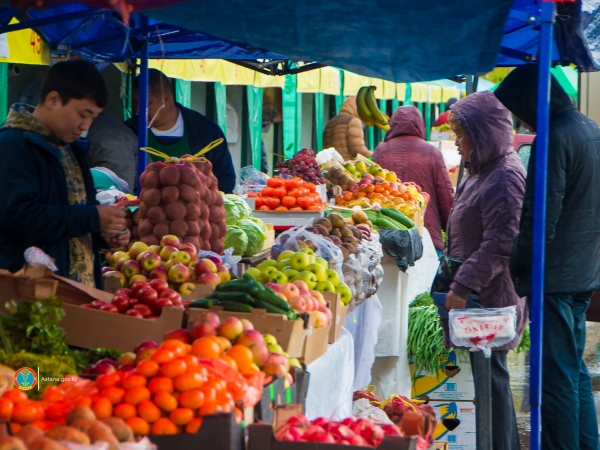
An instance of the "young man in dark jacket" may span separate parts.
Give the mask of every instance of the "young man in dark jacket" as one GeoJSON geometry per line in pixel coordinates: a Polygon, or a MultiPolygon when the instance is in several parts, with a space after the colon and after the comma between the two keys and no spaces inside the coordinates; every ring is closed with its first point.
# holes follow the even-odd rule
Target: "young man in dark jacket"
{"type": "MultiPolygon", "coordinates": [[[[579,112],[554,77],[552,77],[548,161],[548,191],[547,196],[543,342],[542,446],[544,450],[598,449],[598,426],[589,373],[582,357],[585,345],[586,312],[592,292],[600,288],[600,193],[594,187],[600,177],[600,129],[597,124],[579,112]]],[[[517,293],[523,296],[531,294],[534,173],[536,153],[534,140],[529,166],[519,234],[514,243],[511,258],[511,270],[517,293]]],[[[534,130],[537,124],[537,66],[527,65],[516,69],[505,79],[495,92],[496,97],[529,129],[534,130]]]]}
{"type": "MultiPolygon", "coordinates": [[[[225,136],[219,126],[201,114],[185,107],[175,102],[173,90],[169,80],[160,70],[150,69],[149,74],[148,114],[150,129],[148,133],[148,146],[175,158],[188,154],[196,154],[216,139],[223,138],[223,142],[204,155],[212,164],[213,173],[218,180],[219,189],[226,193],[232,193],[236,183],[236,174],[225,136]]],[[[134,80],[133,91],[134,108],[137,112],[139,93],[139,77],[134,80]]],[[[138,130],[138,118],[134,117],[125,123],[137,134],[138,130]]],[[[151,157],[154,161],[157,157],[151,157]]]]}
{"type": "MultiPolygon", "coordinates": [[[[78,141],[107,102],[108,94],[102,77],[92,64],[82,61],[64,61],[51,67],[42,84],[39,103],[35,108],[24,104],[13,105],[6,120],[0,128],[0,193],[0,268],[16,272],[24,265],[24,251],[31,246],[39,247],[55,260],[59,275],[65,276],[90,286],[101,286],[102,282],[99,260],[100,234],[114,237],[125,230],[125,212],[111,206],[96,206],[95,191],[86,153],[89,144],[78,141]]],[[[112,247],[127,244],[129,237],[128,232],[119,238],[107,238],[105,243],[112,247]]]]}

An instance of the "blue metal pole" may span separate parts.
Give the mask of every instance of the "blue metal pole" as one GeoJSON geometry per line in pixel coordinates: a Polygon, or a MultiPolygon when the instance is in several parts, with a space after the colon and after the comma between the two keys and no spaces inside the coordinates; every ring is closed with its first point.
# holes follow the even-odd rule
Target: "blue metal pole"
{"type": "Polygon", "coordinates": [[[530,446],[531,450],[541,450],[542,371],[544,286],[546,223],[547,170],[549,131],[550,103],[550,70],[552,57],[553,37],[553,26],[555,11],[555,4],[550,2],[541,2],[541,10],[538,95],[536,134],[535,176],[534,195],[533,228],[533,254],[531,305],[531,367],[530,384],[531,423],[530,446]]]}
{"type": "MultiPolygon", "coordinates": [[[[147,131],[148,121],[148,61],[149,57],[148,40],[147,35],[144,44],[141,50],[140,59],[140,78],[138,94],[138,148],[147,147],[148,139],[147,131]]],[[[147,165],[147,153],[140,150],[138,152],[138,178],[143,173],[147,165]]],[[[147,18],[142,17],[143,24],[147,25],[147,18]]],[[[141,186],[138,182],[138,195],[141,191],[141,186]]]]}

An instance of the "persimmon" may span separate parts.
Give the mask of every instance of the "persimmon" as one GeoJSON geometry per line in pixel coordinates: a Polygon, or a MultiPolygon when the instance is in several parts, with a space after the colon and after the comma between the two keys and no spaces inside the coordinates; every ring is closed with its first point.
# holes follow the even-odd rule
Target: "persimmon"
{"type": "Polygon", "coordinates": [[[121,384],[123,388],[127,390],[131,389],[135,387],[145,387],[147,384],[147,380],[144,376],[136,374],[129,374],[122,380],[121,384]]]}
{"type": "Polygon", "coordinates": [[[132,417],[124,421],[131,429],[134,435],[144,436],[149,434],[150,430],[150,425],[146,421],[139,417],[132,417]]]}
{"type": "Polygon", "coordinates": [[[39,404],[32,402],[24,402],[20,403],[15,403],[13,407],[12,420],[13,421],[19,424],[26,424],[31,423],[36,421],[45,420],[45,415],[44,411],[39,404]]]}
{"type": "MultiPolygon", "coordinates": [[[[120,404],[116,405],[113,411],[114,416],[118,417],[125,421],[131,418],[136,417],[137,413],[136,408],[132,405],[125,403],[120,404]]],[[[134,434],[139,434],[137,433],[134,432],[134,434]]]]}
{"type": "Polygon", "coordinates": [[[19,389],[15,388],[14,388],[6,390],[2,396],[3,399],[7,399],[12,401],[14,405],[15,404],[29,402],[29,399],[25,393],[19,389]]]}
{"type": "Polygon", "coordinates": [[[127,390],[125,394],[124,401],[126,403],[136,406],[140,403],[145,400],[149,400],[151,398],[151,394],[148,388],[141,386],[137,386],[127,390]]]}
{"type": "Polygon", "coordinates": [[[177,391],[182,392],[186,391],[200,388],[204,383],[204,378],[198,371],[193,373],[185,373],[178,376],[174,379],[174,386],[177,391]]]}
{"type": "Polygon", "coordinates": [[[167,377],[156,377],[151,380],[149,386],[148,385],[149,391],[153,394],[164,391],[168,393],[172,393],[174,389],[173,380],[167,377]]]}
{"type": "Polygon", "coordinates": [[[170,412],[178,407],[178,401],[174,396],[167,392],[161,391],[156,394],[153,399],[155,404],[159,407],[166,412],[170,412]]]}
{"type": "Polygon", "coordinates": [[[159,365],[156,361],[148,360],[144,360],[139,362],[136,368],[136,373],[144,377],[149,378],[153,377],[157,375],[160,369],[159,365]]]}
{"type": "Polygon", "coordinates": [[[179,402],[182,407],[188,408],[194,410],[199,408],[203,405],[204,401],[204,393],[199,389],[196,389],[183,392],[180,397],[179,402]]]}
{"type": "Polygon", "coordinates": [[[145,420],[145,421],[149,423],[153,423],[158,420],[161,416],[161,411],[155,403],[150,400],[141,401],[137,407],[138,416],[145,420]]]}
{"type": "Polygon", "coordinates": [[[10,421],[12,414],[14,405],[13,401],[7,398],[1,398],[0,401],[0,420],[3,421],[10,421]]]}
{"type": "Polygon", "coordinates": [[[177,408],[170,413],[169,418],[175,425],[180,426],[184,426],[191,421],[194,417],[194,413],[191,409],[187,408],[177,408]]]}
{"type": "Polygon", "coordinates": [[[174,378],[187,372],[187,365],[185,361],[181,359],[175,359],[175,360],[164,363],[160,368],[161,373],[166,377],[174,378]]]}
{"type": "Polygon", "coordinates": [[[199,430],[202,424],[202,418],[195,417],[187,424],[185,428],[185,432],[188,434],[196,434],[199,430]]]}
{"type": "Polygon", "coordinates": [[[111,386],[106,388],[102,390],[102,396],[106,398],[114,405],[118,404],[122,402],[125,394],[125,390],[121,388],[115,386],[111,386]]]}
{"type": "Polygon", "coordinates": [[[92,409],[95,414],[97,419],[104,419],[109,417],[112,415],[113,407],[112,403],[108,398],[104,397],[100,397],[92,403],[92,409]]]}
{"type": "Polygon", "coordinates": [[[151,360],[152,360],[160,364],[162,364],[171,361],[176,358],[176,354],[172,349],[168,348],[161,348],[155,353],[151,356],[151,360]]]}
{"type": "Polygon", "coordinates": [[[248,348],[244,346],[240,345],[235,345],[225,354],[235,360],[238,368],[242,369],[252,364],[253,360],[253,356],[252,351],[248,348]]]}
{"type": "Polygon", "coordinates": [[[151,431],[152,435],[174,435],[178,433],[178,429],[176,425],[169,419],[162,417],[152,424],[151,431]]]}

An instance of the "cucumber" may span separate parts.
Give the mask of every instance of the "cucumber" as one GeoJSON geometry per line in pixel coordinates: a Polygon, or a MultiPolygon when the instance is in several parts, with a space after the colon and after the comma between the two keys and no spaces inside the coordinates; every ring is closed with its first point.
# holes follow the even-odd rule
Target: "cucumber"
{"type": "Polygon", "coordinates": [[[257,299],[270,304],[275,307],[281,310],[285,313],[291,310],[291,308],[288,303],[279,297],[270,289],[268,290],[272,292],[262,292],[258,294],[257,299]]]}
{"type": "Polygon", "coordinates": [[[414,222],[398,210],[394,208],[383,208],[381,211],[382,214],[392,219],[401,224],[407,228],[414,228],[414,222]]]}
{"type": "Polygon", "coordinates": [[[375,224],[380,215],[375,211],[373,210],[364,210],[364,211],[368,218],[368,220],[375,224]]]}
{"type": "Polygon", "coordinates": [[[383,216],[378,218],[375,222],[377,226],[382,227],[386,227],[395,230],[401,230],[400,224],[399,224],[387,217],[383,216]]]}
{"type": "Polygon", "coordinates": [[[220,301],[230,301],[239,303],[243,303],[249,305],[254,305],[254,299],[248,294],[244,292],[217,292],[210,295],[220,301]]]}
{"type": "Polygon", "coordinates": [[[195,300],[191,303],[190,303],[189,307],[194,308],[204,308],[206,309],[213,305],[217,303],[215,299],[209,298],[206,298],[202,299],[195,300]]]}
{"type": "Polygon", "coordinates": [[[255,308],[265,309],[269,313],[281,314],[284,315],[291,321],[298,319],[298,315],[297,312],[291,309],[289,311],[285,311],[281,309],[274,306],[270,303],[256,299],[254,305],[255,308]]]}
{"type": "Polygon", "coordinates": [[[239,303],[231,301],[219,301],[217,305],[222,306],[224,311],[235,312],[240,312],[251,313],[253,308],[249,305],[241,303],[239,303]]]}
{"type": "Polygon", "coordinates": [[[251,296],[255,296],[259,294],[259,289],[252,283],[245,279],[239,279],[217,285],[216,290],[218,292],[245,292],[251,296]]]}

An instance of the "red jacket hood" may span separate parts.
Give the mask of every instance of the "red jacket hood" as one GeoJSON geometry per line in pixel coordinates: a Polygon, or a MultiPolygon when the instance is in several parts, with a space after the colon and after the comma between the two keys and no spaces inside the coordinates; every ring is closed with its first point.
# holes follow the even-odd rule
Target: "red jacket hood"
{"type": "Polygon", "coordinates": [[[396,109],[390,121],[390,130],[385,134],[384,142],[399,136],[415,136],[424,139],[425,137],[425,128],[423,118],[419,110],[416,107],[412,106],[402,106],[396,109]]]}

